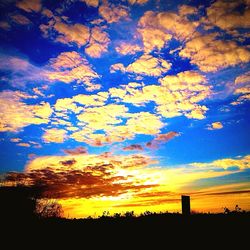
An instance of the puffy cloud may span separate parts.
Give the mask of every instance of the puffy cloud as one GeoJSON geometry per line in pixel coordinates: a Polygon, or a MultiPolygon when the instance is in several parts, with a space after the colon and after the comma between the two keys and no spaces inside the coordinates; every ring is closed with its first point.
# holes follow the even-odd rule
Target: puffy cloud
{"type": "Polygon", "coordinates": [[[235,42],[231,41],[227,41],[217,40],[216,37],[217,34],[210,34],[206,35],[200,35],[187,42],[185,48],[179,52],[179,56],[190,58],[192,63],[197,65],[201,71],[208,72],[214,72],[231,66],[235,66],[241,64],[246,63],[250,61],[250,52],[246,48],[238,46],[235,42]]]}
{"type": "Polygon", "coordinates": [[[104,106],[104,105],[108,98],[108,92],[99,92],[96,94],[88,95],[80,94],[73,97],[72,100],[77,103],[81,103],[80,104],[85,106],[88,107],[93,106],[91,107],[98,106],[104,106]]]}
{"type": "Polygon", "coordinates": [[[168,118],[183,115],[189,118],[202,119],[206,117],[204,115],[207,110],[207,107],[197,104],[201,101],[206,99],[211,93],[210,87],[207,83],[206,78],[197,71],[185,71],[179,73],[176,75],[169,75],[159,79],[160,85],[148,85],[144,86],[139,84],[135,85],[128,84],[119,88],[112,88],[109,90],[111,98],[116,98],[116,100],[127,103],[131,103],[137,106],[143,105],[150,102],[154,102],[156,105],[156,111],[163,116],[168,118]]]}
{"type": "Polygon", "coordinates": [[[128,127],[129,131],[131,131],[137,134],[145,134],[152,135],[156,134],[160,132],[160,128],[162,128],[164,124],[161,121],[159,117],[155,115],[148,112],[138,112],[140,113],[131,114],[132,117],[131,118],[127,120],[126,124],[128,127]]]}
{"type": "Polygon", "coordinates": [[[22,100],[29,97],[24,94],[24,93],[16,91],[7,91],[7,90],[0,93],[0,132],[16,132],[25,127],[34,124],[38,125],[49,122],[49,118],[52,113],[52,110],[49,103],[42,102],[36,105],[28,105],[22,100]]]}
{"type": "Polygon", "coordinates": [[[165,60],[158,58],[156,58],[150,55],[146,55],[146,54],[140,57],[134,62],[130,64],[126,67],[126,71],[132,73],[150,76],[153,76],[158,77],[167,72],[171,67],[171,63],[170,63],[165,60]]]}
{"type": "Polygon", "coordinates": [[[194,21],[192,22],[190,21],[184,16],[169,12],[162,12],[157,15],[158,21],[161,26],[176,37],[177,39],[182,40],[187,40],[191,38],[196,31],[196,29],[199,24],[199,23],[194,21]]]}
{"type": "Polygon", "coordinates": [[[95,58],[99,58],[102,54],[108,51],[108,46],[110,42],[110,40],[108,34],[100,27],[93,27],[91,30],[90,39],[88,45],[85,49],[85,52],[90,56],[95,58]]]}
{"type": "Polygon", "coordinates": [[[86,154],[88,153],[87,148],[80,146],[78,147],[77,147],[73,149],[64,149],[63,152],[69,155],[75,155],[86,154]]]}
{"type": "Polygon", "coordinates": [[[78,66],[83,63],[85,64],[87,63],[86,59],[82,58],[80,54],[74,51],[70,52],[63,52],[60,54],[55,58],[50,59],[50,64],[53,69],[58,70],[70,69],[78,66]]]}
{"type": "Polygon", "coordinates": [[[141,28],[137,30],[140,34],[142,38],[145,53],[149,53],[153,50],[156,49],[161,50],[165,45],[168,41],[172,39],[172,35],[165,32],[159,29],[151,28],[141,28]]]}
{"type": "Polygon", "coordinates": [[[143,49],[139,46],[140,45],[124,42],[122,42],[115,48],[117,52],[123,55],[131,55],[135,54],[143,49]]]}
{"type": "Polygon", "coordinates": [[[236,167],[240,169],[240,170],[249,169],[250,167],[250,155],[245,155],[247,156],[236,158],[228,158],[216,160],[212,162],[206,163],[193,163],[189,165],[191,165],[200,168],[211,168],[213,169],[222,168],[226,170],[231,169],[229,168],[236,167]]]}
{"type": "Polygon", "coordinates": [[[63,130],[65,129],[59,129],[53,128],[51,129],[47,129],[43,135],[42,138],[44,142],[49,143],[53,142],[58,143],[63,143],[65,140],[67,136],[67,131],[63,130]]]}
{"type": "Polygon", "coordinates": [[[54,26],[54,29],[60,34],[57,38],[56,40],[62,43],[68,44],[73,43],[75,43],[80,47],[84,45],[89,41],[90,33],[89,28],[86,26],[81,24],[77,24],[69,25],[62,22],[56,22],[54,26]]]}
{"type": "Polygon", "coordinates": [[[98,7],[99,3],[99,0],[81,0],[81,2],[85,2],[88,6],[93,7],[98,7]]]}
{"type": "Polygon", "coordinates": [[[108,93],[106,92],[99,92],[96,94],[88,95],[82,94],[76,95],[71,98],[65,98],[57,99],[57,100],[54,106],[56,112],[57,111],[67,111],[72,112],[77,114],[81,112],[83,109],[83,107],[81,107],[77,104],[80,104],[86,107],[93,107],[104,106],[106,101],[108,97],[108,93]]]}
{"type": "Polygon", "coordinates": [[[131,144],[131,145],[124,147],[123,148],[124,151],[138,150],[141,151],[143,150],[143,147],[139,144],[131,144]]]}
{"type": "Polygon", "coordinates": [[[213,130],[222,129],[223,128],[223,124],[220,122],[213,122],[212,124],[208,125],[207,129],[209,130],[213,130]]]}
{"type": "Polygon", "coordinates": [[[40,11],[42,7],[41,0],[20,0],[22,1],[18,1],[16,4],[17,7],[27,12],[33,12],[31,11],[38,12],[40,11]]]}
{"type": "Polygon", "coordinates": [[[111,125],[113,125],[118,124],[122,122],[121,117],[125,117],[128,110],[128,108],[123,105],[111,104],[109,104],[104,106],[98,107],[93,107],[85,108],[83,112],[78,115],[77,116],[78,120],[81,121],[86,124],[91,128],[97,130],[102,129],[106,130],[105,129],[111,125]]]}
{"type": "Polygon", "coordinates": [[[249,100],[250,100],[250,73],[249,71],[245,73],[237,77],[236,77],[235,81],[234,90],[234,94],[238,96],[237,100],[231,103],[233,105],[237,105],[249,100]]]}
{"type": "Polygon", "coordinates": [[[106,0],[99,8],[99,14],[109,23],[113,23],[118,22],[122,19],[128,20],[129,14],[128,9],[124,6],[120,5],[116,6],[112,4],[108,4],[106,0]]]}
{"type": "Polygon", "coordinates": [[[121,63],[119,63],[111,65],[110,70],[111,73],[115,73],[116,71],[120,71],[124,73],[126,72],[126,70],[125,66],[121,63]]]}
{"type": "Polygon", "coordinates": [[[87,86],[87,90],[99,89],[101,85],[97,84],[92,84],[92,80],[96,78],[99,78],[98,74],[92,69],[92,67],[86,59],[82,57],[76,52],[62,52],[58,57],[50,60],[50,67],[54,70],[47,71],[46,74],[47,78],[51,81],[61,81],[65,83],[69,83],[75,81],[77,81],[77,83],[82,83],[86,85],[87,86]]]}
{"type": "Polygon", "coordinates": [[[186,16],[192,14],[197,14],[198,10],[196,7],[188,5],[183,5],[179,6],[179,7],[178,11],[181,16],[186,16]]]}
{"type": "Polygon", "coordinates": [[[174,138],[175,137],[180,135],[180,133],[174,131],[170,131],[172,132],[169,132],[165,134],[160,134],[155,137],[152,141],[147,142],[146,146],[150,148],[157,148],[161,145],[159,144],[165,143],[174,138]]]}
{"type": "Polygon", "coordinates": [[[26,17],[20,14],[15,14],[17,15],[12,15],[11,18],[12,21],[18,24],[23,25],[27,25],[31,24],[31,21],[26,17]]]}
{"type": "Polygon", "coordinates": [[[9,30],[11,27],[9,23],[5,21],[1,21],[0,24],[0,29],[7,30],[9,30]]]}
{"type": "Polygon", "coordinates": [[[148,11],[144,13],[144,14],[140,19],[138,23],[138,31],[141,36],[144,48],[145,53],[149,53],[153,50],[156,49],[161,50],[168,41],[172,39],[172,34],[167,33],[159,24],[156,13],[155,13],[151,11],[148,11]]]}
{"type": "MultiPolygon", "coordinates": [[[[146,11],[139,21],[138,25],[139,27],[139,31],[142,35],[144,41],[144,45],[146,45],[147,50],[155,48],[161,49],[164,45],[164,43],[171,39],[173,36],[179,40],[186,40],[191,38],[194,34],[198,25],[198,22],[193,22],[188,20],[186,16],[181,15],[171,12],[161,12],[159,13],[151,11],[146,11]],[[153,39],[151,42],[146,39],[150,37],[151,30],[153,34],[152,34],[151,38],[153,39]]],[[[180,11],[184,12],[181,8],[180,11]]]]}
{"type": "Polygon", "coordinates": [[[235,83],[237,86],[241,85],[239,86],[250,84],[250,71],[249,71],[245,73],[237,77],[236,76],[235,83]]]}
{"type": "Polygon", "coordinates": [[[235,1],[219,0],[215,2],[211,5],[211,6],[207,8],[207,22],[224,30],[228,31],[233,29],[244,28],[250,28],[250,14],[249,5],[250,7],[249,1],[245,0],[235,1]],[[241,7],[241,11],[239,11],[239,7],[241,7]]]}
{"type": "Polygon", "coordinates": [[[205,105],[201,105],[203,106],[195,106],[195,108],[188,113],[186,115],[187,118],[192,119],[200,119],[198,120],[204,119],[206,118],[204,114],[205,114],[208,109],[205,105]]]}

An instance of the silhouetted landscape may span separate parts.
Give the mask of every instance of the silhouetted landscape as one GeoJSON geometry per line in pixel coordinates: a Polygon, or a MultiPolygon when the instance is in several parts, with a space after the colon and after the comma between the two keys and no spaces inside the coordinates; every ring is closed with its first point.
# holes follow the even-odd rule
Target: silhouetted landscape
{"type": "Polygon", "coordinates": [[[183,238],[188,237],[200,237],[213,240],[225,237],[230,237],[234,240],[241,238],[245,240],[250,222],[250,212],[242,210],[237,204],[234,211],[230,211],[227,207],[220,213],[192,213],[188,214],[174,213],[158,213],[147,211],[137,216],[131,211],[125,212],[124,214],[118,213],[111,215],[106,210],[102,215],[97,218],[87,217],[89,218],[76,219],[64,218],[61,206],[55,200],[49,200],[42,204],[38,203],[40,190],[21,186],[14,187],[0,187],[1,211],[1,226],[8,229],[3,233],[7,235],[18,235],[23,232],[31,234],[39,238],[41,233],[45,239],[53,238],[56,235],[68,237],[77,237],[81,236],[88,237],[112,237],[115,235],[123,236],[129,241],[136,239],[137,235],[144,235],[148,239],[158,238],[162,240],[166,237],[178,236],[183,238]]]}

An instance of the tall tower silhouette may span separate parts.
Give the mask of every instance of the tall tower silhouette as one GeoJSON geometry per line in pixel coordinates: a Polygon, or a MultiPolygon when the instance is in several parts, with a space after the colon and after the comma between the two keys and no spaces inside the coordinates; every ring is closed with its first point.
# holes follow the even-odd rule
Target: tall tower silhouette
{"type": "Polygon", "coordinates": [[[185,215],[189,215],[190,213],[190,196],[183,195],[181,196],[182,204],[182,214],[185,215]]]}

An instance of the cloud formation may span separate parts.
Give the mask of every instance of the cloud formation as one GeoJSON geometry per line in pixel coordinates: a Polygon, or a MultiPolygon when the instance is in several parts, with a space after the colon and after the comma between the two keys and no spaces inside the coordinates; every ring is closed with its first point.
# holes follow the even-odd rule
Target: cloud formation
{"type": "Polygon", "coordinates": [[[117,52],[123,55],[131,55],[135,54],[143,49],[139,46],[139,45],[126,42],[122,42],[115,48],[117,52]]]}
{"type": "Polygon", "coordinates": [[[18,1],[16,4],[17,7],[27,12],[38,12],[40,11],[42,7],[41,0],[20,0],[22,1],[18,1]]]}
{"type": "Polygon", "coordinates": [[[221,168],[225,170],[227,170],[233,167],[236,167],[240,169],[240,170],[249,169],[250,167],[250,155],[246,155],[246,156],[243,157],[243,156],[236,158],[228,158],[216,160],[212,162],[206,163],[193,163],[189,165],[191,165],[200,168],[209,168],[216,169],[221,168]]]}
{"type": "Polygon", "coordinates": [[[74,155],[87,154],[88,152],[87,148],[80,146],[78,147],[77,147],[73,149],[64,149],[63,152],[69,155],[74,155]]]}
{"type": "Polygon", "coordinates": [[[175,137],[180,135],[180,133],[174,131],[170,131],[172,132],[169,132],[165,134],[161,134],[157,135],[154,139],[146,143],[146,145],[147,147],[155,149],[159,147],[161,144],[166,143],[175,137]]]}
{"type": "Polygon", "coordinates": [[[108,3],[108,1],[103,1],[103,3],[99,8],[99,14],[109,23],[114,23],[118,22],[122,19],[126,20],[129,18],[129,14],[128,10],[125,6],[121,5],[118,5],[116,6],[112,4],[108,3]]]}
{"type": "Polygon", "coordinates": [[[111,68],[111,72],[113,72],[116,70],[125,71],[131,73],[142,75],[158,77],[162,75],[163,73],[167,73],[171,67],[171,63],[167,62],[167,61],[160,58],[152,57],[154,56],[144,54],[135,61],[127,66],[128,67],[124,67],[122,64],[115,65],[111,68]]]}
{"type": "Polygon", "coordinates": [[[236,42],[232,41],[224,41],[216,38],[218,34],[214,33],[206,35],[199,35],[195,37],[191,40],[186,43],[185,48],[180,51],[179,55],[183,57],[190,58],[192,64],[197,65],[201,71],[206,72],[215,72],[225,68],[243,64],[250,62],[250,53],[246,48],[242,46],[238,46],[236,42]]]}
{"type": "Polygon", "coordinates": [[[220,122],[215,122],[211,123],[210,125],[208,125],[207,129],[210,130],[215,130],[222,129],[223,128],[223,124],[220,122]]]}
{"type": "Polygon", "coordinates": [[[231,103],[234,105],[242,104],[243,102],[248,101],[250,100],[250,73],[249,71],[245,73],[237,77],[236,77],[235,81],[234,90],[234,94],[238,96],[237,100],[231,103]]]}
{"type": "Polygon", "coordinates": [[[46,74],[47,78],[51,81],[60,81],[66,83],[70,83],[75,81],[79,84],[81,83],[85,85],[87,90],[91,91],[100,88],[100,85],[92,83],[92,79],[93,80],[100,77],[93,69],[89,62],[77,52],[73,51],[74,52],[63,52],[56,57],[50,60],[50,65],[51,70],[47,71],[46,74]]]}
{"type": "Polygon", "coordinates": [[[23,128],[30,125],[36,125],[45,124],[49,122],[49,118],[53,112],[51,107],[49,103],[45,102],[40,103],[35,105],[29,105],[24,102],[24,99],[30,98],[26,94],[21,92],[7,90],[0,93],[0,132],[15,132],[19,131],[23,128]]]}
{"type": "Polygon", "coordinates": [[[124,147],[123,148],[124,152],[125,151],[140,150],[139,151],[143,150],[143,147],[139,144],[131,144],[131,145],[124,147]]]}
{"type": "Polygon", "coordinates": [[[63,143],[66,138],[67,131],[66,131],[62,129],[59,129],[53,128],[51,129],[47,129],[43,135],[42,137],[44,142],[49,143],[53,142],[56,143],[63,143]]]}
{"type": "Polygon", "coordinates": [[[90,56],[96,58],[100,58],[103,53],[108,52],[108,46],[110,42],[110,40],[107,32],[105,32],[102,28],[98,27],[93,27],[91,30],[90,39],[88,44],[86,48],[85,47],[85,52],[90,56]]]}
{"type": "Polygon", "coordinates": [[[99,3],[99,0],[81,0],[79,1],[84,2],[89,6],[94,7],[98,7],[99,3]]]}
{"type": "Polygon", "coordinates": [[[176,75],[168,75],[159,79],[160,85],[148,85],[144,86],[137,83],[129,83],[128,85],[117,88],[112,88],[109,90],[111,97],[116,98],[121,101],[127,103],[131,103],[137,106],[144,105],[150,102],[154,102],[157,105],[156,108],[157,113],[168,118],[184,115],[188,118],[193,119],[205,119],[205,114],[208,109],[205,105],[199,105],[199,102],[207,98],[211,93],[211,87],[207,83],[206,78],[197,71],[185,71],[179,73],[176,75]]]}
{"type": "Polygon", "coordinates": [[[219,1],[214,2],[211,6],[207,8],[207,21],[212,24],[212,25],[217,26],[223,30],[229,31],[229,30],[241,28],[250,28],[250,16],[249,5],[250,7],[249,1],[245,0],[235,1],[217,0],[219,1]]]}

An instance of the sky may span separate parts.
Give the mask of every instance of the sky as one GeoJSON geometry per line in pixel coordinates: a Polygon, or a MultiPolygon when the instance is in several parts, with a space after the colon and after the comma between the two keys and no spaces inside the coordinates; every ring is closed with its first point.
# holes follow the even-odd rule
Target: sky
{"type": "Polygon", "coordinates": [[[0,168],[2,184],[9,185],[20,183],[31,186],[41,182],[44,188],[43,198],[56,199],[62,206],[66,217],[100,216],[104,211],[119,213],[133,210],[137,214],[148,210],[154,212],[165,211],[180,212],[180,195],[191,195],[191,209],[200,212],[223,212],[224,207],[234,208],[236,204],[246,211],[250,209],[250,62],[250,0],[189,1],[171,0],[65,0],[60,1],[38,0],[7,0],[0,3],[0,168]]]}

